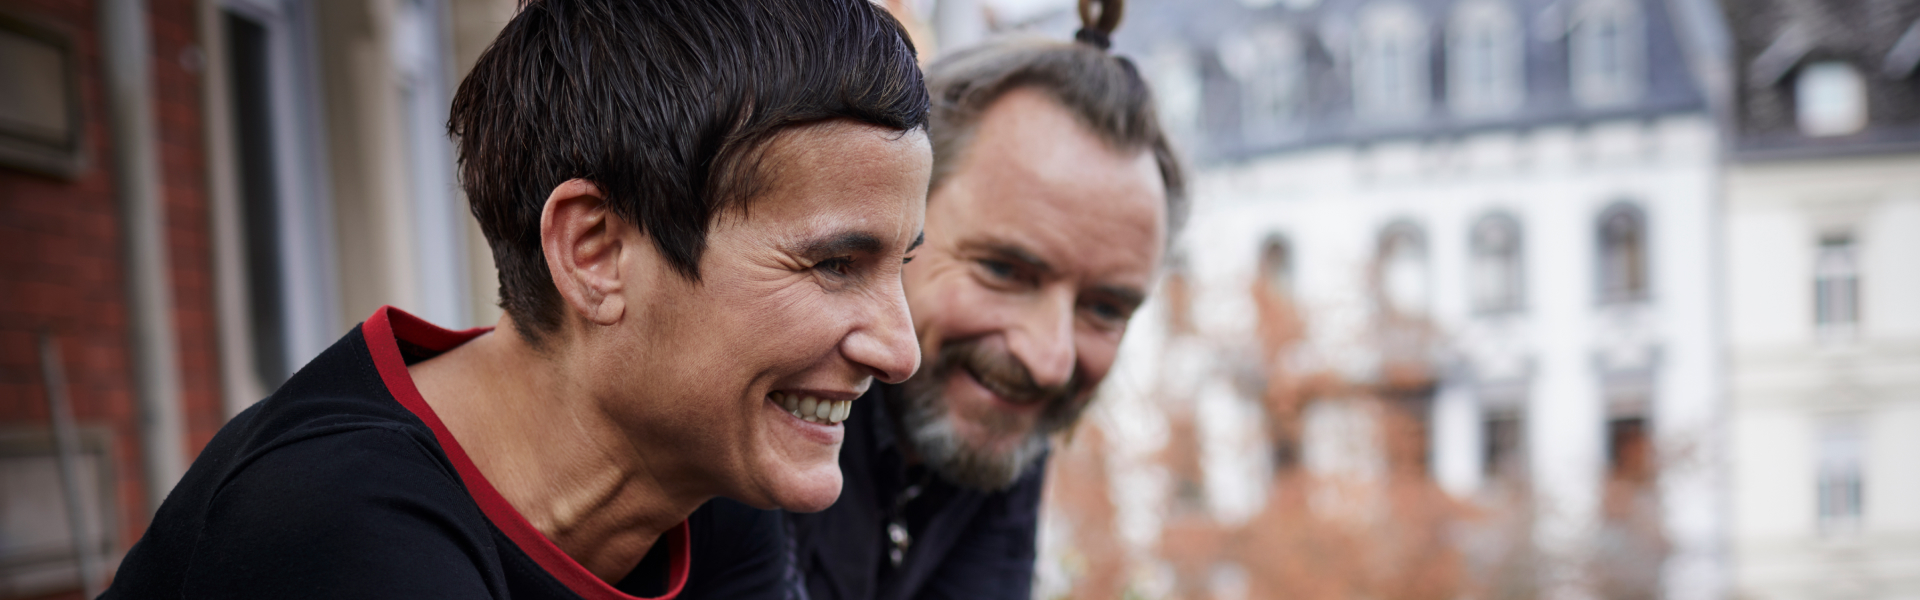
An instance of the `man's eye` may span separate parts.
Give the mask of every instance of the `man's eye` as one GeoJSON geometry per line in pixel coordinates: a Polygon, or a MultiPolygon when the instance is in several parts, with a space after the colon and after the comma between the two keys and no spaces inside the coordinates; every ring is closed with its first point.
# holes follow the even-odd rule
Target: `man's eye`
{"type": "Polygon", "coordinates": [[[1012,279],[1016,275],[1016,271],[1013,265],[1007,262],[991,259],[980,259],[978,262],[981,266],[994,276],[1001,279],[1012,279]]]}
{"type": "Polygon", "coordinates": [[[825,271],[835,275],[844,277],[850,275],[853,267],[853,260],[849,257],[836,257],[817,262],[814,266],[815,269],[825,271]]]}
{"type": "Polygon", "coordinates": [[[1119,306],[1112,303],[1102,302],[1095,302],[1088,305],[1088,310],[1098,318],[1108,321],[1116,322],[1125,321],[1129,316],[1126,311],[1119,306]]]}

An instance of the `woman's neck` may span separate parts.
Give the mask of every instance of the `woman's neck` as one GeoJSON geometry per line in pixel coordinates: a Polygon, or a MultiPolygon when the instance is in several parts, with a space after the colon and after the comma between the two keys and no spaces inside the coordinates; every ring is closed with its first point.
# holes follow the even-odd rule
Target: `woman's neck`
{"type": "Polygon", "coordinates": [[[618,582],[639,562],[663,533],[680,523],[709,497],[663,484],[687,479],[664,472],[673,466],[657,462],[671,454],[645,451],[596,408],[590,373],[566,373],[562,361],[553,360],[527,343],[504,316],[494,331],[408,369],[422,395],[488,481],[533,526],[595,576],[610,583],[618,582]]]}

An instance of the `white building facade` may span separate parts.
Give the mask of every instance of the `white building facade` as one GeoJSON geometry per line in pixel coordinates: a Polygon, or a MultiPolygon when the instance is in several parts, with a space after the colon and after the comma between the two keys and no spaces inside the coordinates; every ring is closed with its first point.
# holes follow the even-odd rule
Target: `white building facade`
{"type": "Polygon", "coordinates": [[[1920,4],[1841,1],[1810,4],[1753,1],[1728,14],[1732,40],[1734,156],[1726,182],[1726,237],[1733,508],[1732,545],[1737,593],[1755,599],[1920,598],[1920,392],[1920,189],[1920,4]]]}
{"type": "MultiPolygon", "coordinates": [[[[1725,488],[1720,469],[1724,396],[1716,248],[1721,150],[1715,120],[1693,75],[1674,10],[1657,0],[1373,0],[1306,2],[1220,2],[1130,6],[1130,30],[1119,42],[1141,60],[1195,169],[1193,215],[1175,250],[1192,290],[1191,325],[1205,340],[1245,339],[1258,311],[1247,291],[1259,281],[1279,287],[1299,312],[1306,338],[1284,359],[1299,370],[1331,372],[1357,385],[1382,385],[1405,354],[1382,323],[1414,324],[1427,335],[1416,350],[1431,384],[1400,395],[1425,432],[1427,474],[1459,499],[1491,501],[1508,481],[1529,490],[1535,512],[1531,545],[1545,558],[1536,577],[1548,597],[1720,598],[1725,595],[1725,488]]],[[[1309,406],[1302,438],[1275,456],[1297,455],[1306,469],[1370,470],[1324,456],[1356,429],[1309,406]]],[[[1119,374],[1190,362],[1158,326],[1131,332],[1119,374]]],[[[1109,387],[1108,399],[1138,410],[1127,398],[1169,383],[1144,380],[1109,387]]],[[[1233,428],[1205,423],[1210,412],[1245,421],[1243,411],[1196,412],[1202,432],[1233,428]]],[[[1243,466],[1212,460],[1204,468],[1243,471],[1243,466]]],[[[1233,378],[1232,366],[1216,366],[1206,376],[1233,378]]]]}

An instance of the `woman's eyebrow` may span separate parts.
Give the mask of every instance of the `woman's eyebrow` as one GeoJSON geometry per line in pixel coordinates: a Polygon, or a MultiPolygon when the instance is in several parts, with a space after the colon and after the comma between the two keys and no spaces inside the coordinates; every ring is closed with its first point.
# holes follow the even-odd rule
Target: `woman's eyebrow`
{"type": "Polygon", "coordinates": [[[878,237],[866,232],[853,231],[827,235],[807,240],[800,244],[798,253],[809,256],[824,256],[854,253],[875,253],[881,251],[885,245],[878,237]]]}
{"type": "MultiPolygon", "coordinates": [[[[798,253],[809,256],[820,256],[856,253],[878,253],[885,249],[885,243],[876,236],[866,232],[851,231],[828,235],[804,241],[800,245],[798,253]]],[[[904,252],[910,252],[922,245],[926,235],[922,231],[904,252]]]]}

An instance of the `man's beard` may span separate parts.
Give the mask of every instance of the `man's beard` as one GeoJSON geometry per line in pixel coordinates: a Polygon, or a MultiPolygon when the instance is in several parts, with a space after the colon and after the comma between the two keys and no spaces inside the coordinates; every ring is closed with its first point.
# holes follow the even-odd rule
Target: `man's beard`
{"type": "MultiPolygon", "coordinates": [[[[913,447],[927,464],[951,483],[992,492],[1010,487],[1047,449],[1049,435],[1075,424],[1086,404],[1080,396],[1084,384],[1077,374],[1060,386],[1041,386],[1035,383],[1029,370],[1011,354],[989,350],[976,341],[949,343],[940,350],[938,358],[901,385],[898,402],[893,406],[913,447]],[[1007,448],[984,447],[970,442],[955,424],[944,391],[951,378],[965,372],[973,377],[986,389],[1015,404],[1042,403],[1044,407],[1025,436],[1007,448]]],[[[974,424],[992,437],[1018,432],[1025,424],[1023,418],[989,407],[982,414],[972,415],[974,424]]]]}

